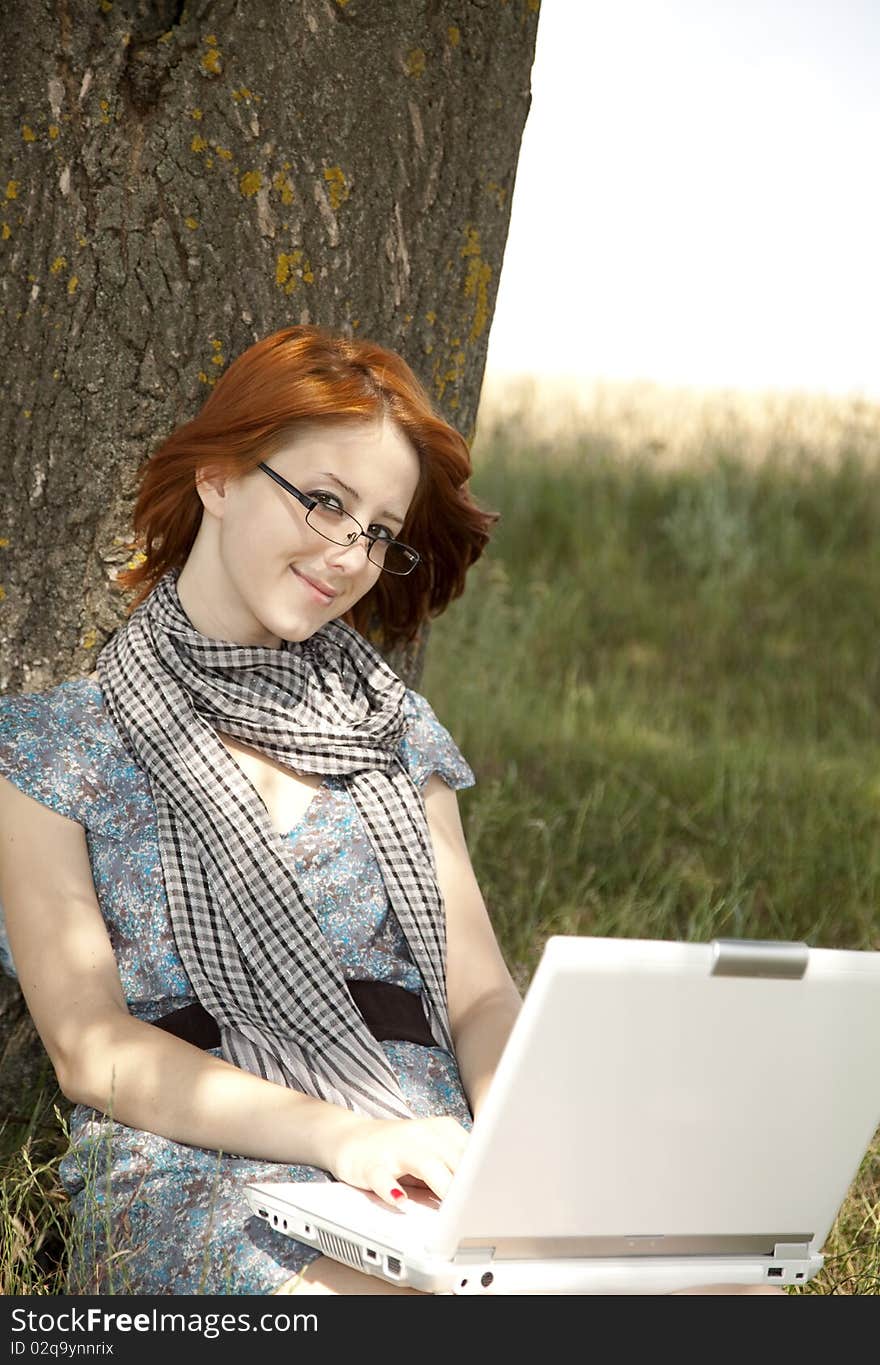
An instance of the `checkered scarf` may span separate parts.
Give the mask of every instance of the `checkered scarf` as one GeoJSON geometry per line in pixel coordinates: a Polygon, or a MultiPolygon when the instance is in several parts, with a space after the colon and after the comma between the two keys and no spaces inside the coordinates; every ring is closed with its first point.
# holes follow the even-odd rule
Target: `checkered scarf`
{"type": "Polygon", "coordinates": [[[443,908],[422,800],[397,751],[404,728],[404,685],[373,647],[348,626],[330,622],[303,643],[283,643],[279,648],[243,647],[206,638],[195,629],[181,608],[174,573],[167,575],[102,650],[98,660],[99,679],[110,716],[149,778],[157,812],[162,865],[176,942],[195,994],[221,1027],[223,1054],[229,1062],[322,1099],[377,1118],[411,1116],[392,1070],[353,1002],[335,958],[298,883],[289,842],[274,830],[262,800],[217,735],[220,731],[297,771],[344,778],[376,855],[388,895],[422,978],[429,1024],[438,1043],[451,1048],[445,989],[445,937],[443,908]]]}

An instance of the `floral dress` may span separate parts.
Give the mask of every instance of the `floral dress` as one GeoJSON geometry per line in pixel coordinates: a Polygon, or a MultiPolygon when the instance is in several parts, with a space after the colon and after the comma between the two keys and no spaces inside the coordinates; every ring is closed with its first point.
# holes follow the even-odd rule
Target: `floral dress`
{"type": "MultiPolygon", "coordinates": [[[[315,1167],[275,1164],[190,1146],[126,1126],[90,1108],[76,1105],[71,1116],[71,1143],[59,1169],[71,1202],[73,1232],[67,1290],[73,1294],[264,1294],[273,1292],[321,1253],[277,1232],[251,1214],[242,1192],[246,1181],[330,1179],[315,1167]]],[[[148,1023],[195,1000],[175,944],[163,882],[155,811],[146,774],[130,757],[105,710],[98,682],[85,678],[39,693],[0,698],[0,772],[33,798],[84,826],[95,887],[132,1015],[148,1023]]],[[[341,779],[325,778],[298,825],[288,833],[301,888],[347,979],[386,981],[418,993],[422,982],[385,892],[379,869],[354,805],[341,779]]],[[[400,1041],[381,1044],[415,1116],[451,1115],[469,1127],[470,1115],[454,1057],[444,1049],[400,1041]]],[[[474,775],[423,696],[408,690],[401,756],[419,788],[436,771],[453,790],[473,785],[474,775]]],[[[0,918],[0,957],[8,972],[15,972],[0,918]]]]}

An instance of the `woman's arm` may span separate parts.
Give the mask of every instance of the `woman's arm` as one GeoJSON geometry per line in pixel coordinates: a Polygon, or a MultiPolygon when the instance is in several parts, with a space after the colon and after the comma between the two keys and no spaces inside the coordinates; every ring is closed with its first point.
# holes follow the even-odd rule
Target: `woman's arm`
{"type": "Polygon", "coordinates": [[[474,873],[461,824],[456,793],[435,773],[426,785],[423,797],[436,860],[439,885],[445,901],[447,929],[447,985],[450,1020],[460,1074],[474,1114],[478,1111],[522,1002],[521,998],[505,964],[474,873]]]}
{"type": "Polygon", "coordinates": [[[12,952],[25,1000],[67,1098],[111,1114],[119,1122],[188,1144],[276,1162],[314,1165],[376,1192],[391,1203],[390,1189],[401,1175],[415,1175],[442,1197],[467,1135],[452,1119],[377,1122],[244,1071],[129,1015],[114,954],[92,882],[84,830],[78,823],[50,810],[0,777],[0,893],[12,952]]]}

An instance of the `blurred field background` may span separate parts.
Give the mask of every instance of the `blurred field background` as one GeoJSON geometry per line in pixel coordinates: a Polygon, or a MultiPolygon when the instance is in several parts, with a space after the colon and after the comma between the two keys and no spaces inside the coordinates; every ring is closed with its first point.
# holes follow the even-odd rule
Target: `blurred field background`
{"type": "MultiPolygon", "coordinates": [[[[524,984],[549,933],[571,933],[707,940],[717,935],[802,940],[823,947],[880,948],[880,406],[861,401],[793,395],[672,391],[649,385],[541,386],[522,380],[484,389],[474,449],[474,492],[503,517],[461,600],[433,625],[422,689],[460,743],[479,781],[460,798],[474,863],[509,963],[524,984]]],[[[803,1293],[880,1293],[880,1146],[875,1147],[839,1220],[825,1270],[803,1293]]]]}
{"type": "MultiPolygon", "coordinates": [[[[523,380],[484,386],[474,450],[474,492],[503,518],[462,599],[433,625],[422,688],[476,771],[478,785],[460,798],[473,860],[508,962],[525,987],[547,935],[557,932],[704,940],[717,935],[804,940],[821,947],[879,948],[880,842],[880,406],[854,400],[671,391],[648,385],[585,386],[576,393],[523,380]]],[[[60,1144],[39,1136],[38,1112],[51,1104],[51,1089],[18,1124],[5,1125],[0,1156],[5,1169],[0,1208],[0,1292],[61,1293],[57,1256],[66,1223],[55,1171],[60,1144]]],[[[880,1144],[874,1145],[840,1214],[822,1273],[799,1293],[880,1293],[880,1144]]]]}

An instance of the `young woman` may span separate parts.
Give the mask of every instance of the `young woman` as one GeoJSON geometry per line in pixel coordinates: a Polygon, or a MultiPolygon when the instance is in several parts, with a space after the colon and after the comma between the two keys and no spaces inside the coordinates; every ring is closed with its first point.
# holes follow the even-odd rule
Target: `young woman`
{"type": "Polygon", "coordinates": [[[249,1213],[242,1190],[248,1180],[338,1178],[400,1205],[411,1183],[444,1195],[521,1002],[496,942],[467,852],[454,794],[474,777],[424,698],[406,688],[363,634],[375,622],[386,645],[405,640],[460,593],[494,521],[468,494],[469,454],[462,437],[434,413],[426,394],[401,358],[376,344],[295,326],[245,350],[221,378],[197,417],[173,433],[147,461],[134,516],[144,556],[123,578],[138,593],[133,612],[100,653],[96,674],[40,694],[7,697],[0,707],[0,894],[19,981],[64,1093],[76,1104],[62,1173],[74,1222],[68,1289],[76,1293],[401,1293],[276,1233],[249,1213]]]}

